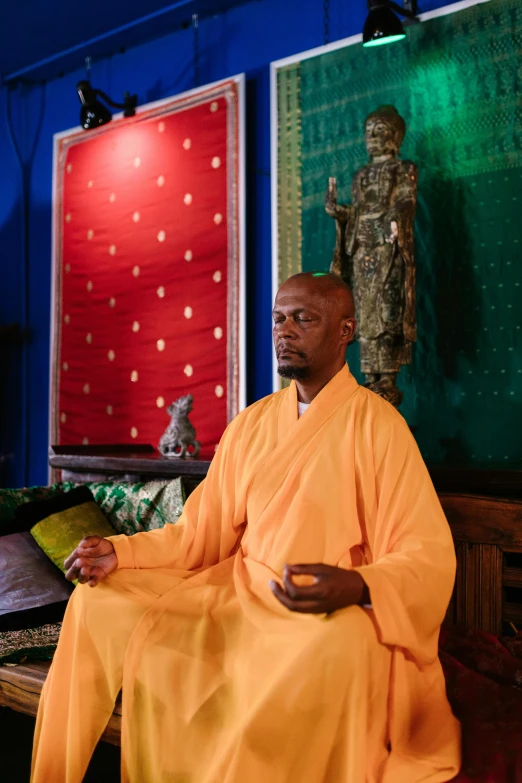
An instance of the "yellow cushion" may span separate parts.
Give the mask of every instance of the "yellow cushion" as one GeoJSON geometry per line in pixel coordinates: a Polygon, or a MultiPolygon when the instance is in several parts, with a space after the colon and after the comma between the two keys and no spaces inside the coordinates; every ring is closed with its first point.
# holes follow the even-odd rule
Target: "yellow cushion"
{"type": "Polygon", "coordinates": [[[30,531],[35,541],[56,566],[65,573],[64,562],[85,536],[96,535],[103,537],[114,535],[115,531],[95,502],[90,501],[50,515],[33,526],[30,531]]]}

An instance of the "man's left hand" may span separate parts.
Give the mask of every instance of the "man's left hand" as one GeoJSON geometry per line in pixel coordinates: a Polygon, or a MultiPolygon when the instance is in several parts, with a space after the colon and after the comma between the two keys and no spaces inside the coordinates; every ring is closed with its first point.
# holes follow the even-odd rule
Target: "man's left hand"
{"type": "Polygon", "coordinates": [[[304,613],[328,614],[340,609],[353,605],[369,604],[371,599],[368,588],[363,579],[357,571],[321,564],[303,564],[301,565],[285,565],[283,575],[283,586],[272,580],[270,584],[271,590],[279,601],[289,610],[304,613]],[[299,585],[294,582],[294,577],[304,575],[314,578],[313,584],[299,585]]]}

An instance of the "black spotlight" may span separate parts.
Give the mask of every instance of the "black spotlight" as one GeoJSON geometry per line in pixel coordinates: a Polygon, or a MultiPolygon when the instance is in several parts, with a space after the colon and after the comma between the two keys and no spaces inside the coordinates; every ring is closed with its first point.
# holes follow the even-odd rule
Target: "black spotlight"
{"type": "Polygon", "coordinates": [[[405,0],[404,7],[399,6],[392,0],[368,0],[369,13],[363,29],[363,47],[369,47],[383,45],[401,40],[406,37],[402,23],[397,14],[401,15],[412,21],[418,21],[416,17],[416,0],[405,0]]]}
{"type": "Polygon", "coordinates": [[[124,103],[115,103],[102,91],[97,89],[93,89],[89,81],[84,80],[77,83],[77,91],[81,103],[80,122],[83,128],[87,130],[98,127],[108,123],[112,120],[112,115],[108,108],[98,100],[98,95],[108,104],[113,108],[122,109],[125,117],[130,117],[135,115],[135,111],[137,104],[137,96],[124,92],[124,103]]]}

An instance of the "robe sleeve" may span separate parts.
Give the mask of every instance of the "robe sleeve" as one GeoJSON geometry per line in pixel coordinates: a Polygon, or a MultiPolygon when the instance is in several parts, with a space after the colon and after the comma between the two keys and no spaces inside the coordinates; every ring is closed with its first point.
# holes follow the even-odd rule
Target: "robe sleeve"
{"type": "Polygon", "coordinates": [[[188,570],[207,568],[229,557],[238,545],[245,523],[245,510],[236,502],[235,491],[238,441],[240,437],[242,414],[229,425],[223,436],[206,478],[192,493],[186,501],[182,515],[176,524],[168,524],[160,529],[137,533],[132,536],[120,535],[109,539],[114,545],[118,559],[118,568],[168,568],[188,570]]]}
{"type": "Polygon", "coordinates": [[[456,567],[456,558],[451,532],[425,465],[406,423],[395,413],[389,420],[373,428],[376,487],[375,508],[367,515],[366,528],[374,563],[356,568],[368,586],[381,643],[406,649],[420,664],[432,662],[437,654],[439,629],[445,615],[453,589],[456,567]]]}

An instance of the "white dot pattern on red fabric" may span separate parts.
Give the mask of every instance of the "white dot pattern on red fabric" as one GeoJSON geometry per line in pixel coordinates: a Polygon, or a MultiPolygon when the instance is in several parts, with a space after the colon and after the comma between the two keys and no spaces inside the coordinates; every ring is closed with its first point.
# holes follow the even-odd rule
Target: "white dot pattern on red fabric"
{"type": "Polygon", "coordinates": [[[194,112],[195,120],[184,121],[185,112],[165,111],[125,127],[132,130],[123,146],[115,148],[111,139],[118,139],[116,122],[104,138],[105,128],[97,137],[100,143],[106,138],[106,155],[86,155],[91,140],[69,147],[63,196],[62,231],[65,240],[60,279],[64,290],[59,333],[71,335],[59,352],[69,360],[60,361],[59,420],[70,438],[81,420],[81,429],[74,437],[99,444],[110,431],[114,443],[134,439],[150,443],[166,424],[166,406],[189,390],[195,392],[193,420],[209,454],[218,442],[227,420],[227,353],[230,341],[225,338],[225,325],[230,322],[227,298],[236,283],[229,275],[234,221],[228,222],[229,199],[237,198],[237,182],[227,194],[230,172],[225,164],[232,149],[226,135],[232,127],[226,101],[219,97],[198,101],[186,113],[194,112]],[[91,411],[83,421],[64,403],[75,396],[91,411]],[[201,430],[201,413],[211,403],[212,419],[201,430]],[[168,368],[168,375],[158,375],[157,368],[168,368]],[[76,336],[79,332],[83,347],[82,353],[76,336]],[[150,126],[150,134],[141,135],[150,126]]]}

